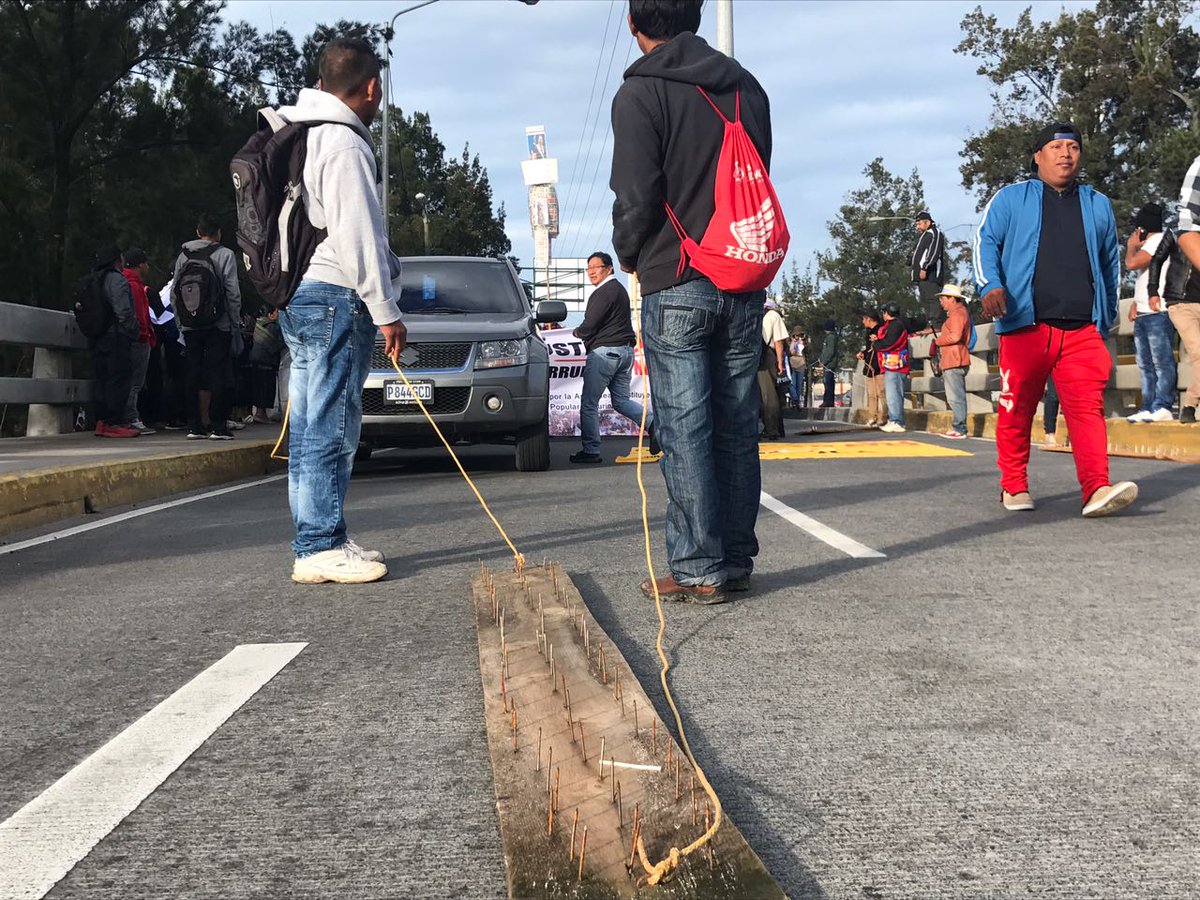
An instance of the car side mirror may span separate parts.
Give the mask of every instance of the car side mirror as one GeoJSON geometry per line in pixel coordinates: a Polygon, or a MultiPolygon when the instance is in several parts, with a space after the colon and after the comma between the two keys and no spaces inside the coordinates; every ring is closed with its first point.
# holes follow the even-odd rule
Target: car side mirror
{"type": "Polygon", "coordinates": [[[561,301],[546,300],[538,303],[535,316],[535,321],[540,324],[555,324],[560,323],[568,317],[568,311],[565,303],[561,301]]]}

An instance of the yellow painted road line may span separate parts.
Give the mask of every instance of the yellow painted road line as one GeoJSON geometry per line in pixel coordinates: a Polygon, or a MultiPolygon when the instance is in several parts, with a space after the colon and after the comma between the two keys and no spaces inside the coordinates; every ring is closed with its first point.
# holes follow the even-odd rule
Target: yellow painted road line
{"type": "Polygon", "coordinates": [[[911,440],[881,440],[873,441],[781,443],[777,442],[760,444],[760,458],[765,461],[785,459],[859,459],[941,457],[969,457],[975,455],[967,451],[911,440]]]}

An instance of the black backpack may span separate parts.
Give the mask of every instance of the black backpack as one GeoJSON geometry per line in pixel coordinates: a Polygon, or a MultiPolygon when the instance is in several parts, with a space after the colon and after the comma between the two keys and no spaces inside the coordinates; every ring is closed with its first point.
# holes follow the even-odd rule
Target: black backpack
{"type": "Polygon", "coordinates": [[[263,299],[274,308],[285,307],[299,285],[317,247],[327,237],[327,230],[313,227],[304,204],[302,183],[307,150],[307,130],[320,124],[345,124],[323,121],[288,123],[273,108],[259,110],[259,129],[235,155],[230,165],[237,210],[237,241],[248,277],[263,299]]]}
{"type": "Polygon", "coordinates": [[[75,282],[72,293],[74,314],[80,331],[89,339],[96,340],[103,336],[117,319],[104,291],[104,279],[112,270],[102,269],[93,271],[75,282]]]}
{"type": "Polygon", "coordinates": [[[181,326],[191,328],[204,328],[213,326],[220,320],[226,304],[224,284],[211,259],[221,245],[217,243],[209,243],[206,247],[196,250],[182,249],[186,259],[175,277],[172,289],[172,305],[181,326]]]}

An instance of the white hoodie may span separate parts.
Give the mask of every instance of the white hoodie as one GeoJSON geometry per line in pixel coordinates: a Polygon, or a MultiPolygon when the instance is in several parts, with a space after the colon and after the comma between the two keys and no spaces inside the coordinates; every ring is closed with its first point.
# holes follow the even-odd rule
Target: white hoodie
{"type": "Polygon", "coordinates": [[[386,240],[370,133],[356,114],[335,95],[314,89],[302,89],[296,106],[282,107],[278,113],[289,122],[322,121],[345,123],[315,126],[308,131],[306,159],[303,176],[304,196],[311,224],[328,230],[328,236],[318,247],[303,277],[356,290],[377,326],[400,320],[399,299],[400,262],[391,251],[386,240]]]}

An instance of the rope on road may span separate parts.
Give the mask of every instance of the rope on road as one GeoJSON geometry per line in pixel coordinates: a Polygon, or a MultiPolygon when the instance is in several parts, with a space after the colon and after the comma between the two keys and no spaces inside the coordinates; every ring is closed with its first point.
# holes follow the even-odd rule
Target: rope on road
{"type": "Polygon", "coordinates": [[[648,517],[648,500],[643,478],[643,445],[649,395],[649,377],[641,331],[640,308],[640,289],[635,274],[633,278],[634,294],[634,318],[637,340],[637,351],[641,358],[644,375],[642,414],[639,433],[636,475],[640,493],[645,555],[654,596],[659,625],[656,641],[656,649],[661,663],[660,678],[665,697],[674,717],[683,749],[702,786],[712,802],[714,814],[711,826],[696,840],[682,849],[673,846],[665,858],[653,864],[649,861],[642,838],[637,837],[637,852],[646,874],[646,884],[651,885],[659,884],[677,868],[681,859],[695,852],[713,840],[721,824],[723,812],[720,800],[693,754],[685,732],[680,713],[669,686],[668,675],[671,664],[664,650],[665,618],[652,559],[651,538],[648,517]]]}
{"type": "Polygon", "coordinates": [[[398,364],[398,351],[389,357],[395,370],[410,391],[413,398],[443,444],[484,510],[513,554],[515,571],[521,572],[525,564],[525,557],[517,549],[496,517],[492,512],[480,492],[454,452],[450,444],[420,398],[412,384],[398,364]]]}

